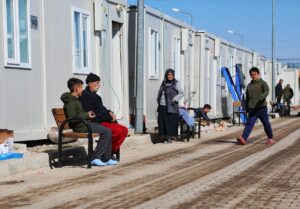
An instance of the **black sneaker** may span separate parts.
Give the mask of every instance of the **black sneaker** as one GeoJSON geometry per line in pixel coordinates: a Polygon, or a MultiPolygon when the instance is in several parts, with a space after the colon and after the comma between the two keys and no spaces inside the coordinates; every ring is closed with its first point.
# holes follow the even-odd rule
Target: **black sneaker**
{"type": "Polygon", "coordinates": [[[120,159],[115,155],[117,154],[112,154],[111,159],[115,161],[120,161],[120,159]]]}

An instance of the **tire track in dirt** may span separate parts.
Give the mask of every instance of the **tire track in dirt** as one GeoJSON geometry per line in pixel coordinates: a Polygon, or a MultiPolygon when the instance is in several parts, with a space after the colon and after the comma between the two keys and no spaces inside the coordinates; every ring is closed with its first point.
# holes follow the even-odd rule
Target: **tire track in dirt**
{"type": "MultiPolygon", "coordinates": [[[[249,208],[254,205],[258,208],[263,206],[267,207],[272,201],[273,196],[278,192],[278,189],[284,190],[285,194],[293,187],[289,187],[286,183],[289,179],[293,179],[300,187],[300,177],[298,172],[300,171],[300,165],[299,163],[300,155],[299,151],[300,147],[299,138],[295,143],[284,149],[265,159],[241,173],[237,176],[206,191],[191,200],[175,206],[171,209],[192,208],[249,208]],[[282,178],[286,176],[288,178],[282,178]]],[[[274,203],[276,204],[280,203],[280,200],[274,203]]],[[[298,191],[299,193],[299,186],[298,191]]]]}
{"type": "MultiPolygon", "coordinates": [[[[20,206],[24,206],[32,204],[36,200],[51,193],[66,191],[66,190],[74,188],[75,184],[78,188],[82,185],[90,184],[101,181],[109,177],[113,174],[117,174],[123,171],[129,172],[132,170],[140,168],[146,166],[150,164],[154,164],[159,161],[160,162],[185,154],[191,153],[208,146],[213,142],[217,141],[228,140],[228,138],[232,138],[238,135],[241,132],[239,131],[233,133],[216,138],[203,143],[198,144],[194,146],[164,153],[156,156],[143,159],[130,163],[122,165],[119,167],[108,170],[103,171],[100,173],[95,173],[72,179],[66,181],[61,183],[43,187],[36,188],[26,193],[18,194],[6,197],[0,199],[0,207],[7,207],[5,208],[20,206]]],[[[132,187],[142,184],[146,181],[142,179],[137,179],[131,182],[125,183],[125,188],[132,187]]],[[[215,153],[215,155],[220,155],[223,153],[237,151],[236,146],[235,148],[231,147],[220,152],[215,153]]],[[[172,169],[185,169],[188,167],[194,166],[194,163],[190,163],[190,165],[186,164],[180,168],[177,167],[172,169]]],[[[209,155],[202,158],[198,158],[197,160],[202,161],[208,160],[208,159],[213,157],[213,155],[209,155]]],[[[162,174],[156,174],[158,175],[152,175],[144,179],[155,179],[162,174]]],[[[117,186],[117,188],[113,188],[108,192],[116,190],[119,191],[121,187],[117,186]]],[[[276,121],[272,125],[280,124],[280,121],[276,121]]],[[[84,201],[84,198],[74,202],[80,203],[80,200],[84,201]]],[[[64,207],[69,205],[67,203],[61,206],[64,207]]],[[[261,129],[260,125],[257,129],[261,129]]],[[[238,148],[242,150],[242,147],[238,148]]],[[[199,168],[202,164],[198,166],[199,168]]]]}
{"type": "MultiPolygon", "coordinates": [[[[214,153],[216,157],[211,156],[205,159],[205,163],[202,159],[197,159],[197,161],[190,162],[182,166],[178,166],[171,168],[166,172],[160,173],[159,176],[165,176],[157,181],[157,175],[144,176],[116,187],[100,193],[104,196],[98,202],[96,196],[83,197],[73,201],[65,203],[66,204],[56,206],[55,208],[66,208],[75,207],[82,204],[86,204],[88,202],[94,202],[92,205],[88,204],[89,208],[99,207],[104,208],[130,208],[161,195],[169,191],[196,180],[208,174],[221,169],[237,161],[254,153],[268,148],[268,146],[259,144],[263,139],[259,139],[265,134],[261,134],[260,136],[256,137],[255,142],[246,146],[241,146],[240,148],[232,147],[223,152],[214,153]],[[120,188],[121,188],[127,192],[120,192],[120,188]],[[107,196],[112,198],[104,198],[107,196]]],[[[299,123],[289,126],[289,128],[283,127],[275,130],[274,134],[278,136],[278,140],[284,138],[288,132],[292,132],[299,127],[299,123]]]]}

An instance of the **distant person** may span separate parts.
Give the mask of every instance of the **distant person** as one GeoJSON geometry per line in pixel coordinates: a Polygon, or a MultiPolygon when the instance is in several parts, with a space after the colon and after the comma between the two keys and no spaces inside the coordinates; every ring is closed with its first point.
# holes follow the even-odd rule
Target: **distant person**
{"type": "Polygon", "coordinates": [[[281,103],[281,101],[283,90],[282,86],[283,80],[284,79],[280,79],[275,88],[275,91],[276,103],[279,104],[281,103]]]}
{"type": "Polygon", "coordinates": [[[208,104],[206,104],[202,107],[204,108],[197,108],[196,111],[199,117],[201,117],[206,121],[206,125],[209,126],[210,124],[210,120],[208,116],[207,115],[208,111],[209,113],[211,109],[211,106],[208,104]]]}
{"type": "Polygon", "coordinates": [[[287,114],[285,114],[289,116],[290,114],[291,104],[291,100],[294,95],[293,89],[290,86],[290,84],[286,84],[288,85],[283,89],[283,102],[285,106],[286,104],[287,108],[287,114]]]}
{"type": "MultiPolygon", "coordinates": [[[[62,94],[61,99],[64,104],[64,110],[67,117],[78,116],[87,121],[91,128],[93,133],[97,133],[102,134],[98,141],[94,152],[92,158],[91,164],[98,166],[111,165],[115,165],[119,163],[111,159],[111,145],[112,141],[111,139],[112,135],[110,129],[103,127],[96,123],[92,123],[91,120],[95,118],[95,113],[91,111],[86,112],[83,108],[81,103],[78,99],[79,96],[81,96],[83,88],[83,83],[80,79],[74,78],[70,78],[67,83],[67,85],[70,91],[62,94]]],[[[86,125],[78,121],[72,121],[67,124],[76,132],[85,133],[88,131],[86,125]]]]}
{"type": "Polygon", "coordinates": [[[164,79],[162,83],[158,92],[157,100],[158,106],[158,121],[159,135],[164,141],[164,143],[172,143],[172,140],[176,140],[178,135],[179,113],[179,99],[183,98],[184,94],[179,81],[175,79],[175,71],[172,69],[167,69],[165,73],[164,79]]]}
{"type": "Polygon", "coordinates": [[[264,129],[268,137],[267,144],[274,144],[272,129],[269,121],[268,116],[267,104],[266,99],[269,93],[269,88],[267,84],[264,80],[260,78],[260,73],[258,68],[254,67],[250,69],[249,73],[251,77],[251,81],[248,85],[246,91],[246,110],[248,114],[248,119],[244,130],[242,136],[238,137],[237,140],[239,144],[244,145],[246,144],[249,136],[254,126],[258,117],[260,119],[264,127],[264,129]]]}
{"type": "MultiPolygon", "coordinates": [[[[110,129],[112,132],[112,153],[117,154],[128,133],[128,128],[124,126],[117,123],[116,116],[112,111],[106,108],[103,104],[102,99],[97,93],[100,88],[100,80],[101,80],[99,76],[91,73],[87,76],[86,81],[87,87],[79,98],[83,106],[86,111],[92,111],[95,113],[95,117],[92,120],[93,122],[110,129]]],[[[118,160],[116,155],[112,157],[118,160]]]]}

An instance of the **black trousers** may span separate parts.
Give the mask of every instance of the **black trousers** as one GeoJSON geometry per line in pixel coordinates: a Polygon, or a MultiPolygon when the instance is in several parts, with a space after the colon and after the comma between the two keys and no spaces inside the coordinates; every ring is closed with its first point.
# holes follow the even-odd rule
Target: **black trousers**
{"type": "Polygon", "coordinates": [[[284,103],[287,107],[287,111],[286,115],[289,116],[290,116],[290,112],[291,106],[290,107],[291,103],[291,99],[287,98],[289,99],[284,99],[284,103]]]}
{"type": "Polygon", "coordinates": [[[178,134],[179,114],[169,113],[167,113],[167,109],[166,106],[164,106],[160,105],[158,108],[158,120],[159,134],[160,136],[173,137],[171,136],[177,137],[178,135],[178,134]]]}
{"type": "Polygon", "coordinates": [[[278,96],[276,97],[277,103],[278,104],[280,104],[282,96],[278,96]]]}
{"type": "Polygon", "coordinates": [[[91,123],[90,125],[93,133],[99,133],[101,134],[97,143],[97,145],[93,154],[92,159],[99,159],[103,161],[104,162],[108,161],[111,157],[112,143],[112,134],[111,129],[107,128],[96,123],[91,123]]]}

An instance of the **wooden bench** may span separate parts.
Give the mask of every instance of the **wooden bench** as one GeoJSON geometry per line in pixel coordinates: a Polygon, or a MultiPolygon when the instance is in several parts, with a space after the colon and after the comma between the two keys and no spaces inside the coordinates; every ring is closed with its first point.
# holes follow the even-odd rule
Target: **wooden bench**
{"type": "Polygon", "coordinates": [[[63,162],[62,155],[62,139],[63,137],[74,138],[88,138],[88,155],[87,159],[88,161],[87,168],[91,168],[91,156],[93,152],[93,137],[99,137],[99,133],[92,133],[91,127],[89,125],[85,120],[80,117],[77,116],[71,117],[67,119],[63,108],[53,108],[52,111],[55,120],[58,128],[59,128],[58,141],[58,167],[62,167],[63,162]],[[83,133],[73,132],[68,125],[68,121],[69,123],[71,121],[79,121],[84,124],[85,124],[88,130],[88,132],[87,133],[83,133]]]}
{"type": "Polygon", "coordinates": [[[191,137],[195,138],[195,135],[197,135],[199,139],[201,136],[201,117],[200,117],[196,114],[196,110],[197,109],[189,107],[191,108],[187,108],[187,110],[190,116],[194,118],[195,122],[193,127],[191,127],[192,129],[191,131],[189,127],[186,123],[180,115],[180,117],[179,121],[180,135],[181,139],[184,135],[184,125],[186,125],[186,138],[188,143],[190,138],[191,137]]]}
{"type": "Polygon", "coordinates": [[[233,104],[233,114],[232,119],[233,127],[235,124],[239,124],[239,127],[241,123],[244,124],[246,123],[246,121],[242,122],[241,120],[241,116],[243,113],[245,120],[247,117],[247,112],[244,110],[243,109],[242,102],[240,101],[234,101],[233,104]],[[238,119],[238,123],[235,122],[235,117],[233,116],[237,115],[238,119]]]}
{"type": "Polygon", "coordinates": [[[191,113],[194,117],[195,123],[194,128],[198,129],[197,130],[196,132],[194,129],[193,134],[193,138],[195,134],[198,136],[198,140],[201,136],[201,132],[202,118],[199,113],[198,115],[196,109],[197,108],[193,108],[191,107],[187,109],[190,114],[191,111],[191,113]]]}

